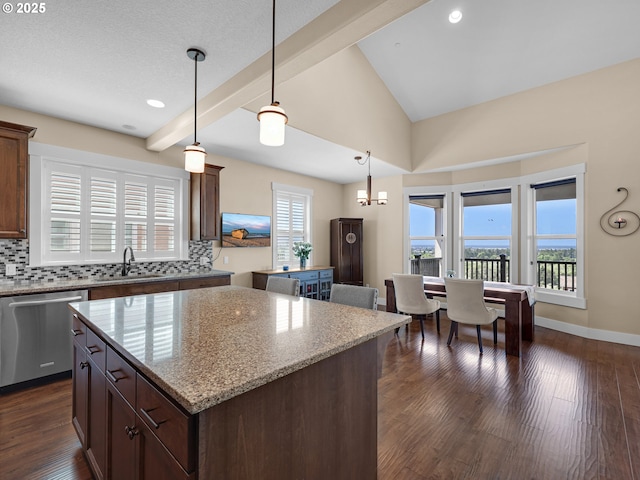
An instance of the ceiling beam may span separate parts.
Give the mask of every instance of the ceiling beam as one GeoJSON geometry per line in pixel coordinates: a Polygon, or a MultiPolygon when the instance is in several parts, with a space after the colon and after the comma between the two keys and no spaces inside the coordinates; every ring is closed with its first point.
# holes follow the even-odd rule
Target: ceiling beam
{"type": "MultiPolygon", "coordinates": [[[[400,17],[431,0],[342,0],[277,46],[276,59],[276,83],[285,82],[318,63],[359,41],[400,17]]],[[[270,91],[271,69],[271,52],[269,51],[223,84],[198,101],[198,125],[202,128],[220,119],[229,113],[245,105],[260,96],[270,91]]],[[[147,149],[154,151],[165,150],[193,133],[193,109],[188,109],[155,132],[146,139],[147,149]]]]}

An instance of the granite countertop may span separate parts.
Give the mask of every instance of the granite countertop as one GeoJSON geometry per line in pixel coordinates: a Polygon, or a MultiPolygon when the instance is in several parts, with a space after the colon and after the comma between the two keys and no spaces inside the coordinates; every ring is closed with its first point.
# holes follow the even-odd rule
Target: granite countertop
{"type": "Polygon", "coordinates": [[[221,286],[213,288],[72,303],[71,308],[77,311],[101,337],[189,412],[194,414],[392,330],[411,321],[411,317],[379,311],[363,309],[236,286],[221,286]]]}
{"type": "Polygon", "coordinates": [[[74,290],[134,283],[144,283],[191,279],[230,275],[234,272],[211,269],[182,273],[148,274],[131,274],[125,277],[120,276],[114,277],[94,277],[69,280],[43,281],[39,282],[27,281],[14,281],[6,280],[0,281],[0,297],[9,296],[74,290]]]}

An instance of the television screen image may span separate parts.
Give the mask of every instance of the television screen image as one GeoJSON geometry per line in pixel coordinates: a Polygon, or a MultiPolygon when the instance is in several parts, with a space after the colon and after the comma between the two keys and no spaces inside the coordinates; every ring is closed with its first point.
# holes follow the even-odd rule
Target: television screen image
{"type": "Polygon", "coordinates": [[[222,247],[269,247],[271,244],[270,240],[271,236],[271,216],[228,213],[222,213],[222,247]]]}

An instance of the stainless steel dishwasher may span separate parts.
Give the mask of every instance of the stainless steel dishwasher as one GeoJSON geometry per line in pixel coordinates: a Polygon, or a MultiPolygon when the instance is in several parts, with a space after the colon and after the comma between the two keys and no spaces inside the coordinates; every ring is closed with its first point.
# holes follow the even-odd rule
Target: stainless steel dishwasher
{"type": "Polygon", "coordinates": [[[26,381],[71,370],[72,366],[72,336],[70,332],[72,325],[72,315],[66,304],[70,302],[87,300],[87,290],[15,296],[0,298],[0,388],[26,381]]]}

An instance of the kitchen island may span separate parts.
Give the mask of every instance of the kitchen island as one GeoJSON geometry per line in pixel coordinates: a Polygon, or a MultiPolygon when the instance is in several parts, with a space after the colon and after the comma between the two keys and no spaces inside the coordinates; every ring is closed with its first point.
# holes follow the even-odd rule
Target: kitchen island
{"type": "Polygon", "coordinates": [[[377,462],[377,337],[411,321],[409,317],[234,286],[220,287],[83,302],[70,305],[74,314],[74,423],[96,478],[164,478],[285,479],[289,478],[376,479],[377,462]]]}

